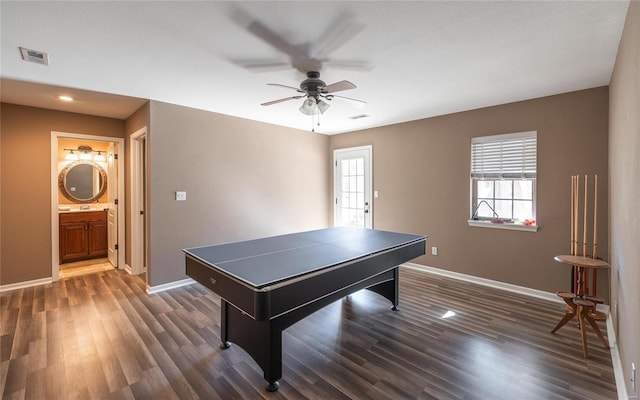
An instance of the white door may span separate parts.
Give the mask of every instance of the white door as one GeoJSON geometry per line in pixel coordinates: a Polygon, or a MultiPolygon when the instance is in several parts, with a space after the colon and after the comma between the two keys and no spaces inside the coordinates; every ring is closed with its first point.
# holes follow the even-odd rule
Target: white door
{"type": "Polygon", "coordinates": [[[130,182],[131,206],[131,273],[135,275],[141,274],[147,271],[146,260],[146,222],[145,209],[147,188],[146,177],[146,126],[133,133],[130,137],[130,146],[131,178],[130,182]]]}
{"type": "Polygon", "coordinates": [[[372,145],[359,147],[334,150],[334,226],[351,225],[372,229],[372,205],[371,201],[372,181],[372,145]]]}
{"type": "Polygon", "coordinates": [[[107,169],[108,183],[107,187],[108,209],[107,221],[108,223],[108,261],[116,268],[118,268],[118,201],[117,197],[118,193],[118,179],[117,156],[117,143],[111,143],[108,148],[107,153],[107,169]]]}

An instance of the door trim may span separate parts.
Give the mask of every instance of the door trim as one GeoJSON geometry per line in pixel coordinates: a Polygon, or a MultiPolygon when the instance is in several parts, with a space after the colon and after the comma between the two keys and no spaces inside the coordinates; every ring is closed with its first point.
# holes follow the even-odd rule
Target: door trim
{"type": "Polygon", "coordinates": [[[131,179],[129,188],[131,197],[131,207],[130,211],[131,219],[131,258],[130,262],[131,274],[137,275],[147,271],[145,252],[147,251],[146,238],[147,215],[148,209],[146,203],[144,194],[147,188],[142,183],[147,182],[142,174],[147,170],[146,165],[147,164],[142,141],[145,141],[145,146],[148,146],[147,135],[147,128],[146,126],[131,134],[129,138],[131,179]],[[144,215],[140,216],[139,211],[144,209],[144,215]]]}
{"type": "MultiPolygon", "coordinates": [[[[59,232],[58,201],[58,138],[66,138],[91,141],[110,142],[118,144],[119,151],[124,148],[124,139],[115,137],[103,136],[55,131],[51,131],[51,176],[50,180],[51,186],[51,233],[52,281],[55,282],[59,280],[59,232]]],[[[123,212],[118,214],[118,225],[117,229],[118,241],[118,268],[122,268],[125,264],[125,217],[123,212]]],[[[118,158],[118,201],[120,209],[125,209],[124,165],[124,154],[120,154],[118,158]]]]}
{"type": "Polygon", "coordinates": [[[374,229],[374,213],[373,182],[373,145],[364,145],[362,146],[352,147],[348,148],[334,149],[333,154],[333,194],[332,198],[333,208],[333,226],[337,225],[336,224],[338,210],[337,205],[337,198],[338,186],[340,183],[337,174],[337,160],[339,154],[355,151],[367,151],[369,154],[369,161],[368,165],[369,171],[368,184],[369,212],[371,224],[371,229],[374,229]]]}

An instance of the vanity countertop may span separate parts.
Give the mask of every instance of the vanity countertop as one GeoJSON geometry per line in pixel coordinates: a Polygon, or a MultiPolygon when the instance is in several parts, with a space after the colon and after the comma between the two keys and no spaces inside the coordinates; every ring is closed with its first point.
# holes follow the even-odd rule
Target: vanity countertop
{"type": "Polygon", "coordinates": [[[91,212],[102,211],[106,211],[108,210],[106,206],[101,204],[96,204],[89,207],[85,209],[84,206],[81,210],[80,206],[75,205],[73,206],[62,206],[58,207],[58,214],[65,213],[91,212]]]}

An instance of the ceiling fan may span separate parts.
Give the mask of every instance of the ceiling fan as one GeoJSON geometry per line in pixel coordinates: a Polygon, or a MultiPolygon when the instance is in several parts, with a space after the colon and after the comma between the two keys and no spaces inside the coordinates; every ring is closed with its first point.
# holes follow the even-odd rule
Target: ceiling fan
{"type": "Polygon", "coordinates": [[[316,71],[310,71],[306,73],[307,78],[302,81],[299,88],[275,83],[268,83],[268,85],[282,87],[294,90],[301,94],[293,96],[270,101],[260,104],[263,106],[268,106],[287,101],[306,98],[299,109],[303,114],[312,115],[319,113],[324,113],[331,105],[323,100],[331,101],[334,98],[341,98],[365,104],[365,101],[355,99],[343,96],[332,94],[339,91],[355,89],[356,85],[348,81],[344,80],[328,85],[320,79],[320,73],[316,71]]]}
{"type": "Polygon", "coordinates": [[[361,71],[371,69],[367,62],[360,60],[336,60],[330,58],[330,54],[342,46],[364,29],[364,25],[353,22],[351,16],[347,14],[340,15],[330,24],[322,35],[312,42],[295,43],[282,36],[263,23],[246,14],[240,10],[236,10],[232,18],[250,33],[263,41],[287,57],[289,61],[285,61],[280,58],[272,59],[237,59],[231,61],[254,72],[282,70],[292,67],[303,73],[310,71],[321,71],[326,66],[337,68],[357,70],[361,71]]]}

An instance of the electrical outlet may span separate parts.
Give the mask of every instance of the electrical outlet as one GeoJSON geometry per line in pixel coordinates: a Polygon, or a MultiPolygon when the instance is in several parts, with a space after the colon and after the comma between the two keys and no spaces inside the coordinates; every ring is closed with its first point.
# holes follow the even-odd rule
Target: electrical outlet
{"type": "Polygon", "coordinates": [[[186,199],[186,191],[176,191],[175,194],[175,200],[178,201],[185,201],[186,199]]]}
{"type": "Polygon", "coordinates": [[[432,247],[431,250],[431,254],[435,256],[439,255],[438,254],[438,248],[436,247],[432,247]]]}

